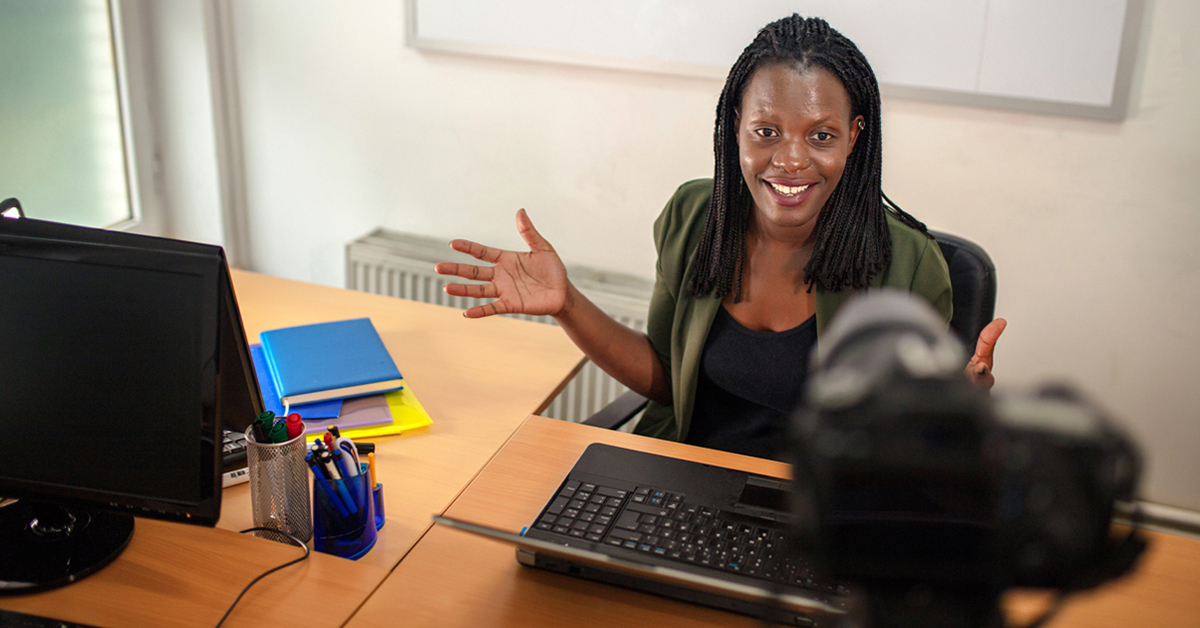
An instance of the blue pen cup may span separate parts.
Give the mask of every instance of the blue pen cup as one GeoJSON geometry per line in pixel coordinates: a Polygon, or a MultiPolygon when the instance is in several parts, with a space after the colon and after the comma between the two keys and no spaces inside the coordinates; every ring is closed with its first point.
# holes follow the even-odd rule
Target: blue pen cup
{"type": "Polygon", "coordinates": [[[341,480],[330,481],[320,478],[314,478],[312,498],[314,506],[313,527],[314,550],[355,560],[367,553],[375,544],[377,536],[375,501],[367,465],[361,465],[363,471],[357,476],[341,480]]]}

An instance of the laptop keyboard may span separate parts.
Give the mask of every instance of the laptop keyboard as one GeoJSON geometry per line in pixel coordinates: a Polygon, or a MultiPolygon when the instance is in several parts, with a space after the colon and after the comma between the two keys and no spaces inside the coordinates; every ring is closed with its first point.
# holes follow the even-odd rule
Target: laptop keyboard
{"type": "Polygon", "coordinates": [[[841,584],[818,581],[807,562],[784,551],[783,531],[778,527],[757,526],[754,519],[688,503],[683,495],[641,486],[632,491],[569,480],[533,526],[539,530],[651,554],[671,560],[830,593],[845,594],[846,590],[841,584]]]}

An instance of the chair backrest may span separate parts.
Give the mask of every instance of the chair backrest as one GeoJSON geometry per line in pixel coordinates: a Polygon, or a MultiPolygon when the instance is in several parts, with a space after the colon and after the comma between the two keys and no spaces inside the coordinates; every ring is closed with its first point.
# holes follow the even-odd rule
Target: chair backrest
{"type": "Polygon", "coordinates": [[[953,292],[953,315],[949,326],[964,343],[969,354],[974,352],[979,333],[994,317],[997,284],[995,266],[986,252],[975,243],[955,235],[929,230],[930,234],[938,244],[948,265],[953,292]]]}

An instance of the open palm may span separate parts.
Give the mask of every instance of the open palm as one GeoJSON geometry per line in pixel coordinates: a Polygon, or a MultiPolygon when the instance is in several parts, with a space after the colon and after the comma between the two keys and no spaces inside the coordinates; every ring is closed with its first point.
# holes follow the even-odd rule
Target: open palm
{"type": "Polygon", "coordinates": [[[498,314],[513,313],[556,316],[567,306],[568,284],[566,269],[552,246],[536,230],[523,209],[517,212],[516,220],[519,233],[530,248],[530,252],[515,252],[487,246],[472,241],[457,239],[450,242],[451,248],[470,255],[493,266],[483,266],[445,262],[438,263],[435,268],[436,273],[486,282],[481,284],[449,284],[444,288],[448,295],[496,300],[464,311],[467,318],[478,318],[498,314]]]}

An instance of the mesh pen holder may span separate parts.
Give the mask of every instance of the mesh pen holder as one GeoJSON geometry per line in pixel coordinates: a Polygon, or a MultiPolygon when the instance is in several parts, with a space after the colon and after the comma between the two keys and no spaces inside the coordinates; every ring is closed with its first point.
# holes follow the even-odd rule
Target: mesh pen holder
{"type": "MultiPolygon", "coordinates": [[[[288,533],[305,542],[312,538],[312,523],[309,493],[309,473],[305,462],[306,444],[303,434],[283,443],[259,443],[255,441],[252,430],[246,429],[247,454],[253,523],[254,527],[269,527],[288,533]]],[[[257,530],[253,535],[286,543],[282,536],[257,530]]]]}

